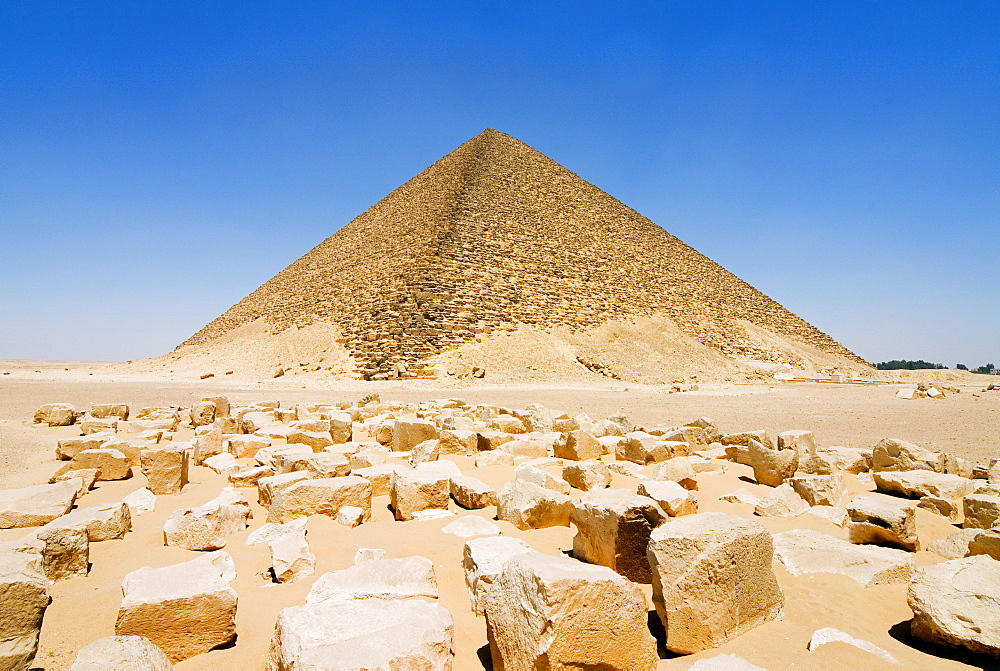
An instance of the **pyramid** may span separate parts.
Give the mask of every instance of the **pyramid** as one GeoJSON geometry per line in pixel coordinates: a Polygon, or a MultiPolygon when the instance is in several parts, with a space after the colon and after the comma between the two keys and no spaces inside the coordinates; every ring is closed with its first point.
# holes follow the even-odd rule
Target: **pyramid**
{"type": "Polygon", "coordinates": [[[336,341],[351,355],[356,375],[378,379],[406,370],[410,376],[427,376],[429,359],[495,334],[524,327],[580,332],[617,320],[655,317],[669,320],[689,338],[731,359],[794,363],[795,354],[773,342],[794,342],[854,365],[865,363],[838,343],[638,213],[529,146],[501,132],[488,128],[412,178],[282,271],[179,346],[175,352],[219,342],[249,323],[265,324],[272,334],[321,323],[334,327],[336,341]]]}

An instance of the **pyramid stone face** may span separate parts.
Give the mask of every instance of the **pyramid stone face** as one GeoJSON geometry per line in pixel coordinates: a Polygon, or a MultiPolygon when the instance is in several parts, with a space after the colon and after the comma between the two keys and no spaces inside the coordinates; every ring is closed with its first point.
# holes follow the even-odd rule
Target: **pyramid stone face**
{"type": "Polygon", "coordinates": [[[362,374],[369,376],[401,363],[418,372],[428,357],[457,347],[483,333],[517,328],[520,324],[587,329],[616,319],[666,315],[686,334],[728,356],[780,361],[782,355],[751,343],[741,320],[824,351],[864,363],[847,349],[630,208],[533,149],[506,134],[488,129],[451,152],[367,210],[186,341],[183,345],[207,344],[249,321],[264,319],[275,332],[320,321],[337,325],[362,374]]]}

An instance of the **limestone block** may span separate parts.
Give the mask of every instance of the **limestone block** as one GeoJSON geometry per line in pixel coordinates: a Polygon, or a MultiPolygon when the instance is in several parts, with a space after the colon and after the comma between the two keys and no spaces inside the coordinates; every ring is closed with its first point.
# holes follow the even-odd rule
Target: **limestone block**
{"type": "Polygon", "coordinates": [[[399,559],[377,559],[360,563],[346,569],[325,573],[316,580],[306,598],[307,603],[314,604],[333,600],[356,599],[374,599],[401,600],[419,597],[438,598],[438,587],[432,562],[424,557],[412,556],[399,559]]]}
{"type": "Polygon", "coordinates": [[[404,467],[392,464],[388,464],[352,470],[352,475],[362,477],[368,480],[371,484],[373,496],[381,496],[390,494],[392,475],[404,467]]]}
{"type": "Polygon", "coordinates": [[[819,452],[800,458],[798,468],[796,474],[801,476],[806,475],[832,475],[836,474],[840,471],[832,462],[827,459],[825,454],[820,454],[819,452]]]}
{"type": "Polygon", "coordinates": [[[969,554],[970,543],[981,531],[977,529],[961,529],[945,538],[935,541],[928,544],[926,549],[937,554],[946,559],[953,559],[965,557],[969,554]]]}
{"type": "Polygon", "coordinates": [[[721,442],[722,435],[713,419],[705,417],[701,417],[689,422],[684,426],[692,426],[702,428],[705,432],[709,443],[721,442]]]}
{"type": "Polygon", "coordinates": [[[969,529],[964,531],[971,531],[976,534],[969,542],[967,547],[969,556],[978,555],[987,555],[996,560],[1000,560],[1000,528],[996,528],[984,531],[976,529],[969,529]]]}
{"type": "Polygon", "coordinates": [[[69,512],[75,500],[81,484],[74,479],[51,484],[45,484],[16,489],[0,490],[0,528],[18,528],[43,525],[69,512]]]}
{"type": "Polygon", "coordinates": [[[49,483],[52,484],[72,480],[78,485],[77,497],[78,499],[86,494],[93,488],[99,474],[99,469],[79,469],[62,472],[58,472],[50,478],[49,483]]]}
{"type": "Polygon", "coordinates": [[[268,510],[267,521],[283,523],[298,517],[320,514],[335,517],[341,508],[347,506],[356,506],[365,511],[365,521],[370,520],[372,491],[371,483],[366,478],[355,476],[343,476],[343,477],[303,480],[275,493],[268,510]]]}
{"type": "Polygon", "coordinates": [[[514,440],[514,436],[509,434],[494,430],[483,430],[477,432],[477,450],[481,452],[499,449],[503,444],[514,440]]]}
{"type": "Polygon", "coordinates": [[[455,462],[448,459],[441,459],[434,461],[421,463],[414,467],[414,471],[427,472],[431,472],[448,476],[449,477],[462,475],[461,470],[455,462]]]}
{"type": "MultiPolygon", "coordinates": [[[[290,464],[297,459],[311,456],[315,453],[310,446],[299,443],[291,445],[278,445],[259,450],[255,456],[256,461],[262,465],[269,465],[275,467],[276,472],[281,473],[281,468],[290,468],[290,464]]],[[[283,472],[290,472],[286,470],[283,472]]]]}
{"type": "Polygon", "coordinates": [[[870,545],[855,545],[843,539],[807,529],[797,529],[774,534],[775,555],[785,566],[786,570],[793,575],[816,573],[835,573],[849,577],[864,587],[880,584],[907,583],[914,572],[913,554],[902,550],[870,545]]]}
{"type": "Polygon", "coordinates": [[[250,514],[249,507],[236,490],[230,487],[225,489],[218,497],[198,507],[181,509],[173,512],[164,525],[165,545],[180,547],[190,550],[201,551],[218,550],[225,546],[230,536],[246,528],[250,514]]]}
{"type": "Polygon", "coordinates": [[[349,456],[349,465],[352,471],[364,468],[368,468],[374,466],[384,465],[389,454],[384,449],[365,449],[354,453],[349,456]]]}
{"type": "Polygon", "coordinates": [[[1000,521],[1000,496],[982,494],[984,495],[966,495],[963,500],[964,512],[963,528],[989,529],[1000,521]]]}
{"type": "Polygon", "coordinates": [[[413,447],[426,440],[438,439],[439,429],[432,421],[421,419],[396,419],[392,425],[392,451],[410,451],[413,447]]]}
{"type": "Polygon", "coordinates": [[[979,555],[960,559],[954,559],[920,569],[910,583],[907,596],[908,604],[914,614],[911,624],[911,634],[917,638],[944,645],[965,648],[977,653],[1000,657],[1000,562],[986,556],[979,555]]]}
{"type": "Polygon", "coordinates": [[[353,437],[353,423],[350,417],[347,413],[339,412],[331,412],[328,419],[330,426],[329,431],[335,445],[350,442],[353,437]]]}
{"type": "Polygon", "coordinates": [[[505,484],[497,496],[498,519],[509,522],[521,530],[542,528],[554,526],[569,526],[569,518],[573,508],[573,500],[568,496],[541,487],[532,483],[516,478],[505,484]]]}
{"type": "Polygon", "coordinates": [[[1000,485],[1000,459],[991,459],[986,470],[986,478],[988,483],[1000,485]]]}
{"type": "Polygon", "coordinates": [[[444,474],[431,471],[409,470],[400,469],[392,474],[390,482],[390,504],[394,511],[395,519],[405,521],[413,519],[415,512],[434,509],[447,510],[450,492],[450,477],[444,474]]]}
{"type": "Polygon", "coordinates": [[[476,467],[480,468],[492,466],[513,466],[514,462],[513,455],[502,450],[495,450],[480,453],[476,456],[475,463],[476,467]]]}
{"type": "Polygon", "coordinates": [[[488,420],[487,423],[488,428],[494,430],[509,434],[521,434],[529,432],[526,426],[522,420],[512,415],[506,414],[501,414],[488,420]]]}
{"type": "Polygon", "coordinates": [[[907,442],[895,439],[887,438],[879,442],[872,451],[872,471],[881,471],[936,470],[939,455],[907,442]]]}
{"type": "Polygon", "coordinates": [[[483,614],[488,593],[508,560],[518,555],[533,552],[533,549],[522,540],[517,538],[497,536],[470,540],[465,543],[463,554],[463,565],[466,583],[470,597],[472,610],[479,614],[483,614]]]}
{"type": "Polygon", "coordinates": [[[51,528],[44,526],[14,544],[27,549],[34,549],[41,553],[43,571],[47,578],[53,582],[72,577],[89,575],[89,540],[86,528],[51,528]]]}
{"type": "Polygon", "coordinates": [[[168,671],[174,668],[170,660],[160,648],[144,637],[136,636],[109,636],[90,643],[79,651],[70,671],[168,671]]]}
{"type": "Polygon", "coordinates": [[[233,454],[236,458],[253,458],[256,454],[258,450],[271,446],[271,440],[253,435],[229,435],[227,438],[228,451],[233,454]]]}
{"type": "Polygon", "coordinates": [[[268,543],[271,556],[272,570],[276,583],[290,583],[313,574],[315,569],[316,558],[310,549],[303,530],[284,534],[268,543]]]}
{"type": "Polygon", "coordinates": [[[236,576],[235,565],[230,555],[222,550],[182,563],[160,568],[143,567],[126,575],[122,584],[124,596],[118,614],[115,633],[120,636],[143,636],[162,649],[172,662],[184,660],[232,641],[236,635],[235,618],[237,607],[237,594],[228,584],[236,576]]]}
{"type": "Polygon", "coordinates": [[[128,507],[130,516],[131,517],[154,511],[156,504],[156,495],[151,492],[148,488],[140,488],[125,496],[122,502],[128,507]]]}
{"type": "Polygon", "coordinates": [[[648,552],[653,578],[653,600],[666,632],[668,650],[685,654],[713,648],[779,616],[783,608],[784,598],[771,567],[774,546],[771,535],[763,526],[752,520],[719,513],[702,513],[669,520],[652,532],[648,552]]]}
{"type": "Polygon", "coordinates": [[[646,552],[651,532],[665,517],[654,500],[623,489],[601,489],[585,493],[575,505],[569,519],[578,528],[573,543],[573,556],[583,561],[607,567],[635,582],[648,583],[652,580],[646,552]]]}
{"type": "Polygon", "coordinates": [[[29,669],[37,651],[38,639],[44,613],[50,602],[48,591],[48,580],[43,572],[42,557],[34,548],[15,549],[0,550],[0,640],[3,644],[0,648],[0,669],[29,669]]]}
{"type": "Polygon", "coordinates": [[[457,536],[461,538],[470,538],[482,536],[495,536],[501,533],[500,527],[490,521],[478,516],[472,515],[463,515],[442,528],[442,532],[457,536]]]}
{"type": "Polygon", "coordinates": [[[191,424],[196,427],[210,424],[216,420],[217,407],[215,403],[204,399],[193,404],[190,410],[191,424]]]}
{"type": "Polygon", "coordinates": [[[117,430],[118,422],[116,419],[108,419],[89,417],[84,418],[76,423],[84,435],[106,432],[114,432],[117,430]]]}
{"type": "Polygon", "coordinates": [[[648,497],[657,503],[662,511],[671,517],[676,517],[698,513],[698,498],[694,493],[686,489],[676,482],[667,480],[653,480],[643,482],[639,484],[637,493],[641,496],[648,497]]]}
{"type": "Polygon", "coordinates": [[[810,507],[808,503],[796,493],[794,489],[787,483],[782,483],[758,502],[754,511],[756,515],[768,517],[794,517],[805,513],[810,507]]]}
{"type": "Polygon", "coordinates": [[[600,458],[604,452],[603,447],[591,432],[583,430],[577,430],[560,434],[553,444],[553,456],[560,458],[575,461],[582,461],[600,458]]]}
{"type": "Polygon", "coordinates": [[[84,450],[101,448],[104,444],[117,438],[113,433],[99,433],[81,437],[76,437],[57,441],[56,458],[62,460],[70,460],[80,452],[84,450]]]}
{"type": "Polygon", "coordinates": [[[838,629],[828,627],[816,630],[811,637],[807,647],[812,651],[826,644],[834,642],[846,643],[866,652],[879,657],[890,664],[900,664],[894,657],[883,649],[867,641],[856,638],[838,629]]]}
{"type": "Polygon", "coordinates": [[[749,440],[754,440],[769,449],[774,449],[774,445],[764,429],[736,433],[723,435],[719,441],[724,446],[740,446],[749,447],[749,440]]]}
{"type": "Polygon", "coordinates": [[[314,432],[330,433],[330,424],[329,420],[312,418],[304,420],[295,421],[291,423],[290,428],[314,432]]]}
{"type": "Polygon", "coordinates": [[[241,467],[232,454],[225,452],[205,459],[202,464],[210,468],[217,473],[221,475],[227,476],[241,467]]]}
{"type": "Polygon", "coordinates": [[[528,436],[507,441],[501,444],[498,449],[517,457],[542,458],[552,455],[555,439],[544,436],[528,436]]]}
{"type": "Polygon", "coordinates": [[[264,543],[268,543],[285,534],[301,532],[305,533],[308,518],[302,517],[283,524],[270,523],[266,523],[254,531],[248,534],[246,541],[246,545],[252,545],[264,543]]]}
{"type": "Polygon", "coordinates": [[[839,506],[846,494],[845,484],[842,476],[835,474],[823,475],[802,476],[789,478],[788,482],[797,494],[811,506],[839,506]]]}
{"type": "Polygon", "coordinates": [[[589,461],[572,462],[564,466],[562,472],[562,478],[574,488],[586,491],[610,487],[612,479],[611,472],[605,463],[598,460],[587,460],[589,461]]]}
{"type": "Polygon", "coordinates": [[[277,493],[299,482],[309,479],[311,476],[307,471],[295,471],[278,475],[268,476],[259,478],[257,482],[258,492],[258,503],[265,508],[270,506],[277,493]]]}
{"type": "Polygon", "coordinates": [[[294,671],[300,669],[327,669],[331,670],[366,669],[429,669],[447,671],[452,668],[453,650],[453,621],[447,610],[435,603],[416,601],[399,602],[372,599],[334,601],[285,608],[279,613],[266,667],[274,671],[294,671]]]}
{"type": "Polygon", "coordinates": [[[848,519],[847,511],[843,508],[823,505],[809,507],[806,513],[825,520],[837,526],[842,527],[846,526],[848,519]]]}
{"type": "Polygon", "coordinates": [[[871,544],[895,546],[908,551],[917,551],[920,547],[916,527],[916,506],[913,502],[876,494],[856,496],[847,507],[849,517],[848,528],[850,542],[858,544],[871,544]]]}
{"type": "Polygon", "coordinates": [[[872,458],[872,452],[867,450],[834,446],[817,449],[816,456],[820,457],[830,464],[834,469],[853,474],[859,474],[871,470],[872,458]]]}
{"type": "Polygon", "coordinates": [[[682,456],[668,459],[657,466],[653,474],[653,480],[673,481],[677,483],[686,489],[691,490],[698,490],[698,484],[695,471],[690,457],[682,456]]]}
{"type": "Polygon", "coordinates": [[[129,416],[129,406],[125,403],[120,403],[100,404],[92,403],[89,413],[91,417],[100,418],[113,418],[121,420],[128,420],[129,416]]]}
{"type": "Polygon", "coordinates": [[[515,470],[515,478],[538,485],[539,486],[566,495],[570,494],[570,485],[559,476],[549,472],[538,466],[528,463],[518,466],[515,470]]]}
{"type": "Polygon", "coordinates": [[[292,430],[288,432],[286,441],[288,445],[297,444],[302,444],[308,446],[315,452],[320,452],[325,448],[335,444],[329,432],[319,432],[300,430],[292,430]]]}
{"type": "Polygon", "coordinates": [[[645,598],[639,587],[605,567],[584,564],[571,559],[530,552],[510,557],[486,594],[485,607],[494,669],[597,669],[633,671],[656,669],[656,646],[647,626],[647,608],[645,598]]]}
{"type": "Polygon", "coordinates": [[[78,469],[95,469],[99,470],[98,480],[103,481],[119,480],[131,477],[131,465],[129,459],[120,451],[116,449],[97,448],[84,450],[76,454],[63,470],[68,471],[78,469]]]}
{"type": "Polygon", "coordinates": [[[740,488],[740,489],[720,497],[720,501],[732,503],[736,503],[754,506],[755,507],[760,503],[760,499],[745,488],[740,488]]]}
{"type": "Polygon", "coordinates": [[[253,467],[242,467],[228,474],[228,480],[231,486],[238,487],[257,487],[261,479],[275,475],[275,469],[270,466],[255,466],[253,467]]]}
{"type": "Polygon", "coordinates": [[[529,432],[548,432],[553,431],[554,423],[554,415],[552,411],[540,404],[533,403],[528,405],[524,411],[515,415],[522,421],[529,432]]]}
{"type": "Polygon", "coordinates": [[[75,421],[77,413],[72,405],[63,403],[42,405],[34,414],[34,422],[47,424],[49,426],[69,426],[75,421]]]}
{"type": "Polygon", "coordinates": [[[790,430],[780,433],[777,437],[777,444],[778,450],[792,449],[796,451],[801,459],[804,459],[816,452],[816,448],[815,437],[813,432],[805,430],[790,430]]]}
{"type": "Polygon", "coordinates": [[[773,487],[777,487],[785,481],[793,476],[798,467],[799,455],[797,451],[793,449],[778,450],[770,449],[755,440],[751,439],[748,446],[750,465],[754,470],[754,478],[761,484],[773,487]]]}
{"type": "Polygon", "coordinates": [[[450,492],[452,497],[459,506],[468,509],[480,509],[496,504],[496,491],[490,486],[472,476],[450,476],[450,492]]]}
{"type": "Polygon", "coordinates": [[[408,461],[411,466],[415,466],[419,464],[438,460],[439,456],[439,444],[438,440],[434,439],[421,442],[411,449],[408,461]]]}
{"type": "Polygon", "coordinates": [[[926,470],[909,470],[900,472],[873,472],[874,481],[878,491],[888,494],[893,494],[911,498],[919,498],[930,496],[956,502],[966,495],[971,494],[975,486],[972,480],[958,476],[933,472],[926,470]]]}
{"type": "Polygon", "coordinates": [[[42,529],[76,529],[85,530],[90,542],[96,542],[120,539],[132,528],[130,508],[125,502],[119,502],[75,510],[46,524],[42,529]]]}
{"type": "Polygon", "coordinates": [[[142,473],[147,479],[147,488],[157,495],[168,495],[180,493],[188,482],[188,473],[190,458],[190,450],[183,447],[176,447],[165,444],[144,450],[141,454],[140,461],[142,473]]]}
{"type": "Polygon", "coordinates": [[[478,436],[475,431],[456,429],[441,430],[438,440],[439,442],[439,454],[473,454],[478,451],[478,436]]]}
{"type": "Polygon", "coordinates": [[[617,460],[630,461],[642,465],[662,462],[674,456],[682,456],[687,454],[687,443],[682,443],[662,440],[658,437],[642,432],[633,432],[628,434],[617,444],[615,455],[617,460]]]}
{"type": "Polygon", "coordinates": [[[192,459],[196,465],[200,465],[204,460],[210,457],[227,451],[220,426],[214,423],[206,431],[196,436],[193,442],[192,459]]]}
{"type": "Polygon", "coordinates": [[[625,461],[627,462],[613,462],[607,463],[608,469],[614,473],[643,480],[648,478],[643,473],[642,467],[635,463],[625,461]]]}
{"type": "Polygon", "coordinates": [[[353,559],[353,564],[356,565],[365,562],[385,558],[387,553],[384,549],[370,548],[359,548],[356,552],[353,559]]]}
{"type": "Polygon", "coordinates": [[[618,447],[623,441],[630,440],[623,436],[605,436],[596,438],[602,446],[603,454],[611,454],[613,455],[617,453],[618,447]]]}
{"type": "Polygon", "coordinates": [[[333,452],[322,452],[303,456],[296,456],[292,457],[282,456],[276,460],[276,466],[279,473],[286,472],[304,471],[314,478],[327,478],[345,476],[350,474],[351,470],[349,457],[345,454],[333,452]]]}
{"type": "Polygon", "coordinates": [[[704,428],[691,426],[683,426],[663,432],[660,437],[664,440],[674,442],[682,442],[687,444],[688,448],[687,454],[691,454],[696,450],[707,448],[710,442],[708,435],[704,428]]]}
{"type": "Polygon", "coordinates": [[[338,511],[335,519],[338,523],[351,528],[361,525],[365,520],[365,512],[362,508],[355,506],[344,506],[338,511]]]}

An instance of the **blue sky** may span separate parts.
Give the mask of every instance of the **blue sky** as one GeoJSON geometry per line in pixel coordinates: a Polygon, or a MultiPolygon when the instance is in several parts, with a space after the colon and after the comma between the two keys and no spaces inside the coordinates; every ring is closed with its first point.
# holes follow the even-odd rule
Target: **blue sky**
{"type": "Polygon", "coordinates": [[[4,0],[0,13],[0,358],[125,360],[165,353],[394,188],[487,126],[520,138],[632,207],[871,361],[907,357],[973,365],[1000,361],[1000,9],[996,2],[602,2],[52,2],[4,0]]]}

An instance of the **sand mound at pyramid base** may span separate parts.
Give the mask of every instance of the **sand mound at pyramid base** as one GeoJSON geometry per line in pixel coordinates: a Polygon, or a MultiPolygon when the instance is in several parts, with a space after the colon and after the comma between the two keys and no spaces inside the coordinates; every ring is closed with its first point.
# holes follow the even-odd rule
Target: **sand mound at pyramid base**
{"type": "Polygon", "coordinates": [[[823,352],[812,346],[779,336],[744,322],[747,340],[756,349],[767,349],[773,360],[765,361],[744,357],[730,358],[690,337],[666,317],[644,317],[627,320],[613,320],[595,328],[582,331],[521,325],[516,330],[495,332],[428,360],[428,367],[446,375],[449,371],[457,376],[467,374],[474,367],[484,368],[491,382],[549,381],[584,382],[603,377],[644,384],[666,383],[696,375],[700,380],[739,381],[772,376],[774,372],[791,371],[808,375],[817,375],[837,369],[849,375],[871,375],[872,370],[846,357],[823,352]]]}
{"type": "Polygon", "coordinates": [[[353,377],[355,362],[346,348],[340,343],[341,335],[339,328],[331,324],[319,322],[301,328],[293,327],[275,333],[272,326],[261,318],[234,329],[211,343],[179,347],[168,355],[131,363],[128,368],[129,372],[147,371],[151,372],[172,371],[176,373],[213,373],[217,376],[231,370],[236,377],[259,379],[272,378],[278,367],[294,370],[316,371],[328,376],[347,375],[353,377]]]}
{"type": "MultiPolygon", "coordinates": [[[[871,376],[874,371],[846,357],[823,352],[812,346],[778,335],[747,322],[733,320],[732,328],[741,333],[741,342],[754,354],[728,357],[684,333],[670,318],[660,316],[611,320],[598,327],[583,330],[522,324],[513,330],[496,331],[424,361],[421,376],[433,375],[443,380],[467,377],[475,366],[486,369],[489,383],[545,382],[550,383],[590,383],[615,380],[644,384],[669,383],[697,376],[699,381],[740,381],[771,378],[775,372],[791,372],[807,376],[823,375],[838,370],[849,375],[871,376]]],[[[167,372],[196,375],[209,372],[219,375],[231,370],[237,378],[270,379],[279,367],[296,374],[327,378],[358,378],[356,362],[342,343],[339,327],[325,322],[274,332],[274,326],[260,319],[236,328],[210,344],[184,346],[165,356],[129,364],[129,372],[167,372]]]]}

